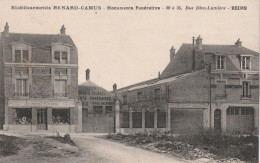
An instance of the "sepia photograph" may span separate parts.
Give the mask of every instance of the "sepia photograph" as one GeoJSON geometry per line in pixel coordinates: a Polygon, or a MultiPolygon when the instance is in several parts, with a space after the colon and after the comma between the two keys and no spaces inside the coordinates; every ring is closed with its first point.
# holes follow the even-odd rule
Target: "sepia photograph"
{"type": "Polygon", "coordinates": [[[22,0],[0,0],[0,163],[36,163],[40,162],[57,163],[134,163],[183,163],[187,162],[204,163],[259,163],[259,65],[260,39],[260,2],[256,0],[141,0],[22,0]]]}

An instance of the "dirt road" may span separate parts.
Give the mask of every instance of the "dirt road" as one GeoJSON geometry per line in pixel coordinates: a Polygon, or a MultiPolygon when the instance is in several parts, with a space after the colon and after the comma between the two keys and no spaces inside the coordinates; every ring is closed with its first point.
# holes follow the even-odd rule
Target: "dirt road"
{"type": "Polygon", "coordinates": [[[82,162],[87,161],[85,162],[112,163],[159,163],[188,162],[183,160],[176,158],[165,156],[165,155],[152,152],[141,149],[135,147],[127,146],[118,143],[105,140],[91,136],[80,136],[74,135],[73,139],[76,143],[83,151],[85,156],[78,160],[73,160],[77,162],[82,162]]]}

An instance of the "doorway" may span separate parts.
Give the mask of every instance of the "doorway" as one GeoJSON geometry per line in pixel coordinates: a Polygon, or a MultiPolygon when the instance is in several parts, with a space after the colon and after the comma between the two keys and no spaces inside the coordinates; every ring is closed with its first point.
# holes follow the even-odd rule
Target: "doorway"
{"type": "Polygon", "coordinates": [[[47,109],[37,109],[37,130],[47,130],[47,109]]]}
{"type": "Polygon", "coordinates": [[[214,112],[214,128],[215,132],[221,132],[221,110],[220,109],[216,109],[214,112]]]}

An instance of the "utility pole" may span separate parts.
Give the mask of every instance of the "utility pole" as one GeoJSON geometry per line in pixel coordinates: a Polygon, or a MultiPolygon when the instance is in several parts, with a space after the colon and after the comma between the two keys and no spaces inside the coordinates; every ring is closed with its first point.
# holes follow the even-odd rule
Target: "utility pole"
{"type": "Polygon", "coordinates": [[[210,109],[209,107],[210,114],[209,119],[210,131],[212,127],[212,125],[211,127],[212,121],[212,114],[211,116],[212,112],[211,99],[211,73],[212,63],[210,63],[209,66],[209,71],[208,69],[209,75],[209,105],[210,109]]]}

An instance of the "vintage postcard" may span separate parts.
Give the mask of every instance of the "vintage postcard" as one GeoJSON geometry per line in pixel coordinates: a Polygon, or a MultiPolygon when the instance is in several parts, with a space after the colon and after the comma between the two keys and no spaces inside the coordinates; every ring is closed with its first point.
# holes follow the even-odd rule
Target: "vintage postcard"
{"type": "Polygon", "coordinates": [[[89,162],[93,163],[172,162],[240,162],[257,163],[259,159],[259,59],[260,43],[259,36],[260,2],[255,0],[90,0],[0,0],[0,162],[89,162]]]}

